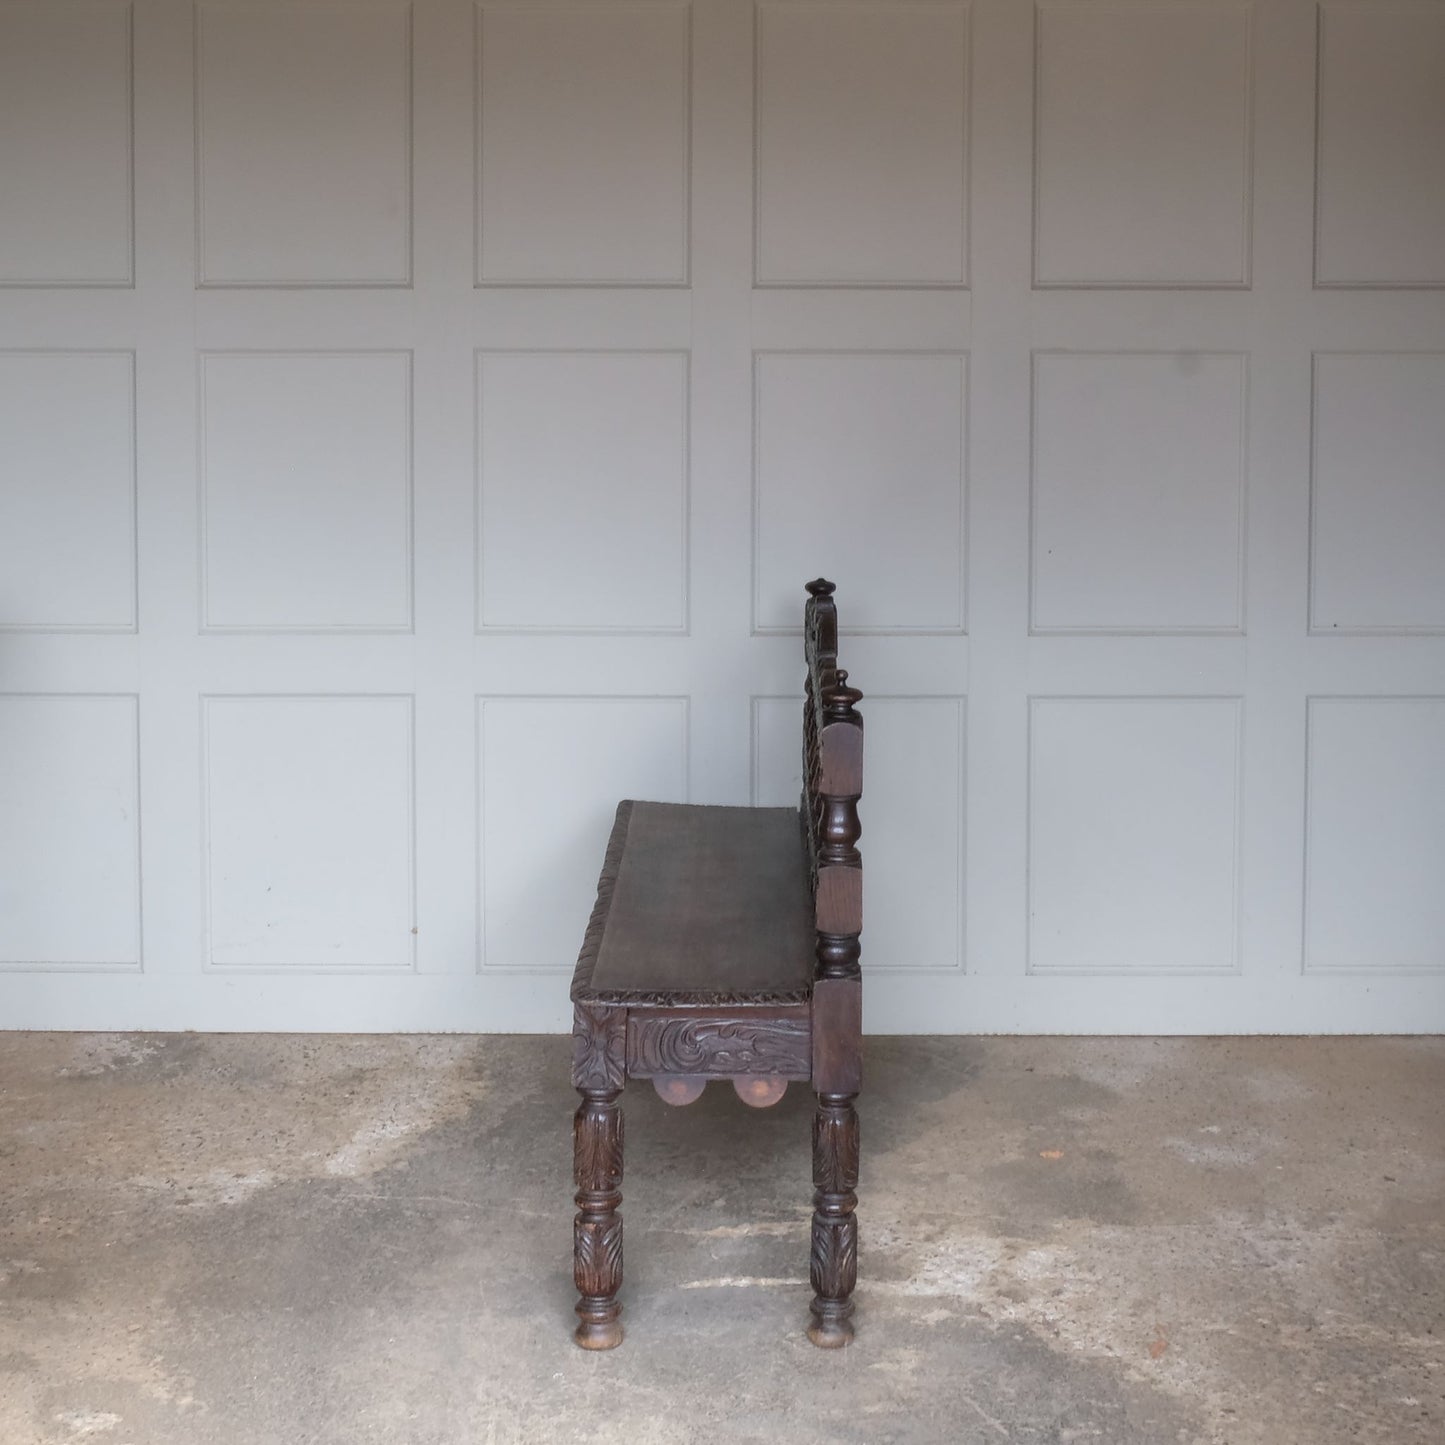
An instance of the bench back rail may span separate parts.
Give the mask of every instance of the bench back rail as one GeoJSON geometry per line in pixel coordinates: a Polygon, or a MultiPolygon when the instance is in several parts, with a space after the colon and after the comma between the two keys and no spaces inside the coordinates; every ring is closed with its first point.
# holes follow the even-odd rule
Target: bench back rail
{"type": "Polygon", "coordinates": [[[804,794],[800,804],[807,832],[814,888],[817,941],[817,980],[858,978],[862,921],[862,860],[857,845],[861,832],[857,806],[862,793],[863,720],[855,708],[863,693],[848,685],[848,673],[837,667],[837,615],[832,596],[835,585],[820,578],[806,586],[810,595],[805,610],[805,654],[807,666],[804,707],[804,794]]]}

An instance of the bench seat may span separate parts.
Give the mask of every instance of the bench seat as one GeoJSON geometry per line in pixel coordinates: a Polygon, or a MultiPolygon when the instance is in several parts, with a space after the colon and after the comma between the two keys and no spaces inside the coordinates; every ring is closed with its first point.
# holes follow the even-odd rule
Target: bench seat
{"type": "Polygon", "coordinates": [[[805,838],[798,809],[691,805],[625,800],[618,807],[592,921],[571,999],[576,1003],[666,1006],[775,1006],[809,1001],[816,961],[816,925],[805,838]]]}

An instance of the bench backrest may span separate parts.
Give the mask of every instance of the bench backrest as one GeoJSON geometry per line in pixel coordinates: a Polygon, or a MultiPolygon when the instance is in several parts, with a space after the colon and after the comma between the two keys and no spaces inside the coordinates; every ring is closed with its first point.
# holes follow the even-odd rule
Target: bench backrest
{"type": "Polygon", "coordinates": [[[861,834],[857,805],[862,793],[863,721],[855,706],[863,694],[848,684],[848,673],[837,666],[837,618],[833,583],[820,578],[807,584],[804,629],[807,675],[804,708],[804,788],[801,804],[811,857],[816,913],[818,978],[858,978],[862,924],[862,859],[856,845],[861,834]]]}

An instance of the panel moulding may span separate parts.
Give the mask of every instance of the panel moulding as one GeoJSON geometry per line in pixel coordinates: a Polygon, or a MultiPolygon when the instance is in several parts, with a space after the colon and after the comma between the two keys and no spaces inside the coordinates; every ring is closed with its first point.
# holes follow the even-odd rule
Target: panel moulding
{"type": "Polygon", "coordinates": [[[753,114],[752,199],[753,203],[752,282],[755,290],[910,291],[969,290],[971,283],[971,207],[973,68],[973,6],[970,0],[903,0],[899,3],[876,3],[872,0],[835,7],[812,0],[755,0],[753,11],[752,80],[753,114]],[[899,278],[880,273],[872,276],[771,277],[765,274],[762,233],[764,128],[762,112],[763,82],[763,20],[766,11],[808,10],[825,15],[830,7],[851,13],[866,10],[885,16],[905,13],[954,10],[962,15],[963,24],[959,150],[961,218],[959,263],[945,275],[899,278]]]}
{"type": "Polygon", "coordinates": [[[1395,351],[1315,351],[1311,357],[1310,438],[1308,518],[1308,630],[1311,636],[1330,637],[1355,636],[1445,636],[1445,621],[1425,623],[1322,623],[1318,587],[1319,520],[1318,513],[1319,426],[1320,422],[1319,375],[1321,361],[1345,358],[1413,358],[1438,361],[1445,360],[1445,352],[1432,351],[1399,350],[1395,351]]]}
{"type": "Polygon", "coordinates": [[[230,976],[272,975],[285,977],[374,976],[405,975],[417,972],[417,856],[415,695],[404,693],[254,693],[203,693],[199,699],[201,778],[201,846],[202,906],[205,934],[202,973],[230,976]],[[397,965],[301,965],[270,963],[216,963],[213,958],[214,936],[213,913],[214,888],[210,714],[214,704],[243,703],[259,704],[296,701],[398,703],[406,704],[406,881],[409,913],[412,921],[407,947],[407,962],[397,965]]]}
{"type": "Polygon", "coordinates": [[[1301,897],[1301,946],[1299,972],[1301,977],[1315,979],[1348,979],[1434,977],[1445,975],[1445,943],[1438,943],[1439,962],[1425,965],[1397,965],[1323,964],[1311,962],[1312,863],[1317,850],[1311,845],[1315,811],[1315,769],[1314,740],[1317,734],[1316,714],[1322,706],[1373,707],[1424,705],[1445,708],[1445,694],[1386,694],[1350,695],[1314,694],[1305,699],[1304,806],[1302,816],[1303,887],[1301,897]]]}
{"type": "Polygon", "coordinates": [[[199,585],[198,632],[204,635],[407,635],[414,631],[415,601],[415,445],[414,353],[409,349],[380,348],[282,349],[236,349],[200,351],[197,356],[197,456],[196,460],[197,570],[199,585]],[[405,361],[404,398],[404,529],[402,538],[404,578],[404,615],[391,623],[326,623],[314,621],[249,623],[212,621],[209,559],[211,542],[208,497],[207,417],[207,370],[212,361],[275,359],[279,361],[332,358],[399,358],[405,361]]]}
{"type": "Polygon", "coordinates": [[[1098,636],[1143,637],[1206,636],[1242,637],[1246,635],[1245,613],[1247,590],[1250,417],[1250,356],[1243,352],[1204,350],[1175,351],[1146,349],[1097,351],[1039,349],[1031,354],[1030,402],[1028,538],[1029,576],[1029,635],[1034,636],[1098,636]],[[1239,363],[1240,376],[1237,510],[1238,516],[1234,557],[1236,576],[1234,620],[1230,623],[1149,627],[1108,624],[1041,624],[1038,620],[1037,458],[1038,454],[1038,374],[1040,362],[1052,358],[1132,358],[1136,357],[1233,359],[1239,363]]]}
{"type": "Polygon", "coordinates": [[[1030,695],[1027,700],[1028,760],[1025,813],[1025,976],[1064,978],[1125,977],[1143,979],[1238,976],[1242,974],[1241,940],[1242,924],[1241,901],[1244,734],[1244,697],[1235,695],[1030,695]],[[1053,967],[1037,965],[1034,960],[1035,758],[1036,715],[1042,706],[1062,705],[1122,704],[1158,706],[1231,704],[1234,715],[1234,772],[1232,786],[1232,821],[1230,962],[1217,967],[1053,967]]]}
{"type": "Polygon", "coordinates": [[[969,377],[970,355],[967,351],[835,348],[758,349],[753,352],[751,514],[750,552],[752,636],[801,636],[801,623],[770,624],[760,620],[763,608],[760,556],[762,545],[762,501],[761,374],[764,363],[774,359],[941,360],[956,362],[959,370],[958,432],[954,454],[958,492],[957,555],[954,574],[957,582],[956,603],[951,620],[935,624],[903,622],[867,624],[848,623],[846,613],[838,631],[844,636],[967,636],[967,612],[970,491],[969,478],[970,392],[969,377]]]}
{"type": "Polygon", "coordinates": [[[1139,3],[1081,5],[1075,0],[1036,0],[1034,9],[1032,206],[1031,210],[1032,284],[1035,290],[1141,290],[1154,291],[1249,290],[1252,284],[1252,261],[1255,124],[1253,96],[1256,69],[1252,4],[1187,1],[1162,7],[1139,3]],[[1242,17],[1245,22],[1243,84],[1243,124],[1242,187],[1240,195],[1241,235],[1237,274],[1225,277],[1143,279],[1122,274],[1107,276],[1043,276],[1040,261],[1040,219],[1044,163],[1042,140],[1042,72],[1044,20],[1050,13],[1101,16],[1115,15],[1185,13],[1192,11],[1242,17]]]}
{"type": "MultiPolygon", "coordinates": [[[[205,12],[242,9],[246,7],[218,5],[214,0],[196,0],[193,11],[192,79],[194,100],[194,205],[195,287],[199,290],[238,290],[261,289],[290,290],[404,290],[413,287],[415,213],[413,5],[405,0],[385,4],[372,0],[368,8],[373,13],[390,13],[404,21],[403,55],[405,104],[404,175],[403,267],[395,274],[364,275],[337,277],[287,275],[283,273],[261,277],[229,277],[211,272],[207,258],[206,157],[204,115],[203,37],[205,12]]],[[[286,15],[287,8],[273,5],[275,12],[286,15]]],[[[261,6],[251,6],[253,12],[264,13],[261,6]]],[[[344,16],[345,10],[337,7],[335,14],[344,16]]]]}
{"type": "Polygon", "coordinates": [[[121,356],[129,360],[128,388],[130,433],[127,460],[129,471],[129,502],[130,510],[127,549],[130,578],[128,601],[129,616],[126,620],[109,623],[59,620],[41,623],[0,623],[0,633],[133,635],[138,631],[139,600],[138,475],[137,448],[136,352],[132,349],[116,348],[18,348],[0,351],[0,358],[8,356],[121,356]]]}
{"type": "Polygon", "coordinates": [[[655,275],[609,276],[605,274],[538,276],[488,274],[483,235],[484,154],[481,75],[485,23],[488,12],[523,13],[536,8],[510,0],[484,0],[473,5],[473,48],[472,89],[474,161],[472,223],[473,285],[476,290],[553,289],[562,291],[687,289],[691,286],[693,54],[693,14],[690,0],[611,0],[601,4],[555,3],[548,9],[594,16],[610,12],[660,14],[670,10],[681,13],[684,27],[681,134],[683,155],[680,178],[681,216],[681,245],[678,267],[655,275]]]}
{"type": "MultiPolygon", "coordinates": [[[[134,51],[134,5],[129,3],[109,7],[124,20],[124,54],[123,59],[126,157],[124,230],[125,234],[125,266],[115,274],[92,276],[32,276],[0,277],[0,290],[49,289],[62,290],[133,289],[135,285],[135,74],[134,51]]],[[[36,9],[46,8],[37,4],[36,9]]]]}
{"type": "Polygon", "coordinates": [[[136,928],[133,958],[102,962],[0,958],[0,973],[93,974],[140,974],[144,972],[145,934],[141,809],[140,700],[136,693],[23,693],[0,693],[0,704],[13,700],[30,701],[78,702],[93,701],[130,703],[132,742],[129,752],[133,763],[130,800],[131,837],[135,863],[133,888],[136,928]]]}
{"type": "Polygon", "coordinates": [[[480,636],[519,635],[590,636],[688,636],[691,630],[691,522],[692,500],[691,455],[691,353],[684,348],[477,348],[473,354],[473,391],[476,409],[473,432],[474,523],[473,546],[473,612],[475,633],[480,636]],[[668,357],[679,361],[681,373],[679,492],[677,559],[680,576],[677,624],[590,624],[580,621],[547,623],[495,622],[486,621],[485,514],[486,506],[483,460],[483,427],[482,362],[492,357],[589,358],[668,357]]]}

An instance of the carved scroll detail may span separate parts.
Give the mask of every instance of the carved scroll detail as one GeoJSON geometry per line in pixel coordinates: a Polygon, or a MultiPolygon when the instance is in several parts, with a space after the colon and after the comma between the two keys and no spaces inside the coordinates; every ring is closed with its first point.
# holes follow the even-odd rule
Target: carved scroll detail
{"type": "Polygon", "coordinates": [[[811,1028],[807,1019],[728,1019],[633,1015],[627,1034],[627,1068],[630,1075],[699,1075],[709,1077],[726,1077],[743,1074],[768,1074],[807,1080],[811,1067],[811,1028]]]}

